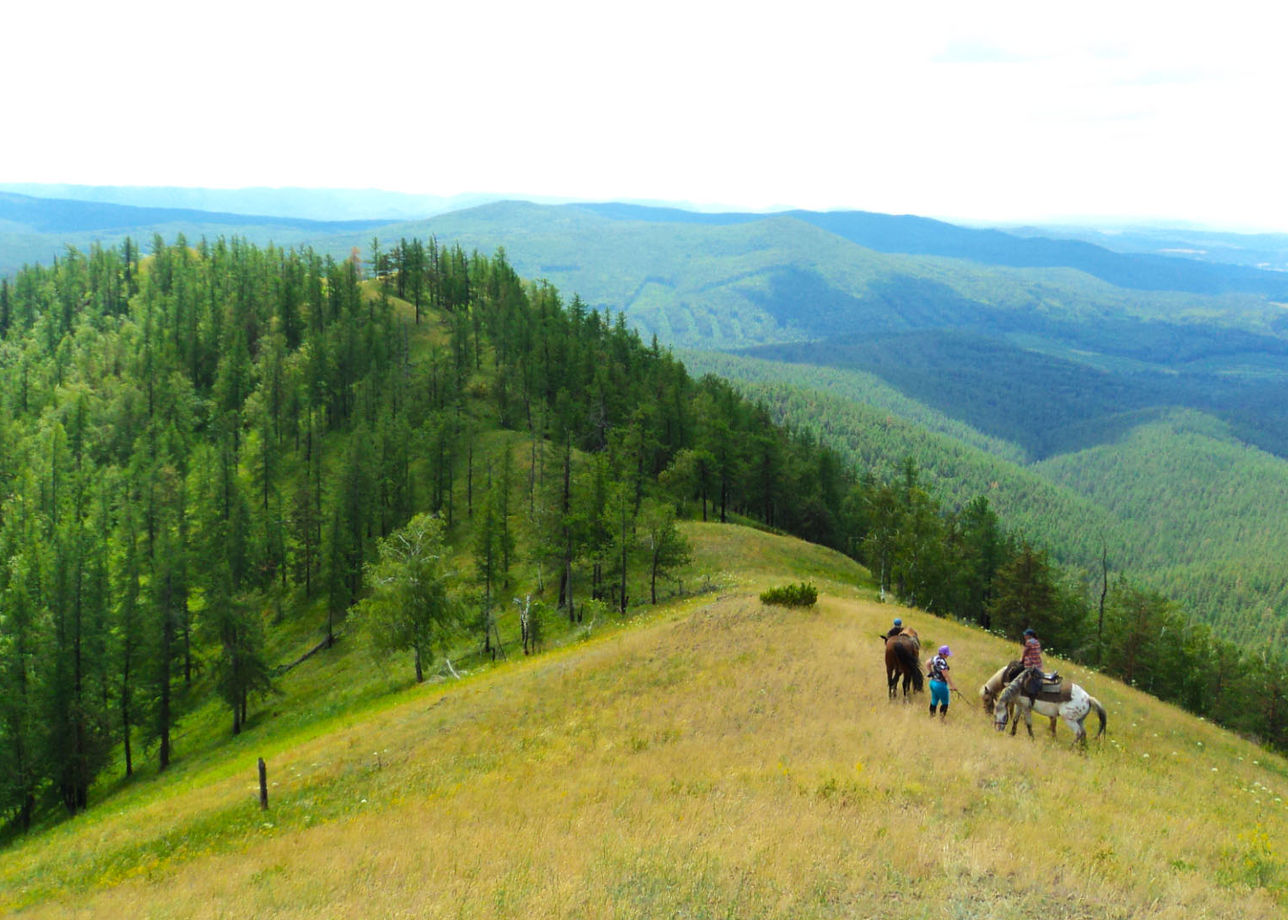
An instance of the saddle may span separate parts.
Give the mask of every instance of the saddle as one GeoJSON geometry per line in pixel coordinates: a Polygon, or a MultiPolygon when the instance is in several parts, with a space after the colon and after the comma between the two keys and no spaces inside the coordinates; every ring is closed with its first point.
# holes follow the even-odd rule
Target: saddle
{"type": "Polygon", "coordinates": [[[1040,690],[1036,695],[1030,692],[1028,687],[1024,687],[1024,694],[1032,700],[1055,703],[1070,702],[1072,695],[1072,684],[1066,684],[1057,671],[1050,674],[1043,674],[1040,690]]]}

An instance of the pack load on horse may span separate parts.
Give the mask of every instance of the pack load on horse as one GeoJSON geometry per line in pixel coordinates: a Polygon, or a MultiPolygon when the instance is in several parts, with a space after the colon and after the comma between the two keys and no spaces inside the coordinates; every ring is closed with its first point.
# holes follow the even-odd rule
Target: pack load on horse
{"type": "Polygon", "coordinates": [[[1024,685],[1029,674],[1025,670],[1008,683],[998,696],[994,705],[994,719],[996,728],[1000,731],[1004,730],[1010,714],[1010,707],[1013,703],[1023,715],[1030,737],[1032,737],[1032,712],[1036,710],[1039,714],[1047,716],[1060,716],[1074,733],[1076,742],[1083,747],[1086,743],[1086,731],[1083,723],[1090,712],[1095,709],[1100,723],[1097,738],[1105,733],[1107,724],[1107,714],[1102,704],[1077,684],[1070,682],[1062,682],[1057,692],[1042,692],[1033,697],[1026,695],[1024,685]]]}
{"type": "Polygon", "coordinates": [[[904,701],[908,701],[910,685],[913,692],[921,693],[924,689],[924,679],[920,664],[920,640],[915,630],[904,626],[901,631],[892,636],[881,636],[882,640],[885,644],[885,660],[889,699],[893,700],[896,696],[896,689],[902,677],[904,701]]]}

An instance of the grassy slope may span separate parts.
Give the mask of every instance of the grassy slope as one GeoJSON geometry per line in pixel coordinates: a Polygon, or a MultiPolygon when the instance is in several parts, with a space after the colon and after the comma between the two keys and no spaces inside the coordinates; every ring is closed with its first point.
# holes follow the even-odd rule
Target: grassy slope
{"type": "MultiPolygon", "coordinates": [[[[689,525],[699,552],[687,580],[716,588],[543,654],[445,682],[373,697],[364,708],[302,727],[271,721],[234,744],[193,758],[163,780],[142,780],[76,819],[0,854],[0,909],[23,916],[256,917],[499,916],[1028,917],[1276,917],[1288,902],[1286,761],[1108,680],[1069,668],[1109,709],[1111,735],[1083,756],[1040,735],[1035,742],[995,735],[975,704],[955,703],[946,724],[929,721],[922,707],[886,702],[877,634],[899,610],[874,603],[862,569],[828,551],[737,527],[689,525]],[[765,608],[754,597],[764,585],[812,577],[825,594],[814,611],[765,608]],[[262,815],[254,798],[255,756],[270,764],[272,808],[262,815]]],[[[959,684],[969,692],[1013,652],[993,637],[916,612],[902,611],[930,644],[951,643],[959,684]]],[[[336,676],[330,660],[314,659],[294,672],[282,708],[309,706],[306,687],[367,679],[362,669],[336,676]]]]}

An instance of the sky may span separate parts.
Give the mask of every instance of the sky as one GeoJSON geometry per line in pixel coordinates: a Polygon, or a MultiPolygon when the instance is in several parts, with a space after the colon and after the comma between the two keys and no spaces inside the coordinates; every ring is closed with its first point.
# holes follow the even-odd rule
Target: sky
{"type": "Polygon", "coordinates": [[[679,202],[710,209],[848,208],[982,222],[1181,223],[1235,231],[1288,230],[1286,101],[1288,57],[1281,46],[1288,15],[1271,2],[952,2],[593,2],[349,2],[102,3],[10,4],[0,18],[0,84],[4,89],[0,182],[213,187],[373,188],[438,195],[489,193],[547,198],[679,202]]]}

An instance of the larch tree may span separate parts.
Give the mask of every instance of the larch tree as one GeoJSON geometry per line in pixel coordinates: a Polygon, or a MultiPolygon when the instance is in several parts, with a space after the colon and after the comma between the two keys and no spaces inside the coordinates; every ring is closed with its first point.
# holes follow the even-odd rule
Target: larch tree
{"type": "Polygon", "coordinates": [[[657,582],[675,569],[692,561],[692,551],[690,543],[676,527],[676,517],[674,507],[668,503],[661,503],[645,499],[640,516],[643,530],[642,541],[648,555],[651,603],[657,604],[657,582]]]}
{"type": "Polygon", "coordinates": [[[425,666],[432,660],[435,649],[443,646],[456,631],[459,617],[459,605],[449,592],[450,572],[446,565],[444,527],[440,517],[423,513],[415,516],[403,527],[377,542],[377,558],[366,566],[365,572],[369,593],[355,605],[355,616],[370,637],[374,648],[383,654],[410,650],[413,654],[416,682],[423,682],[425,666]]]}

